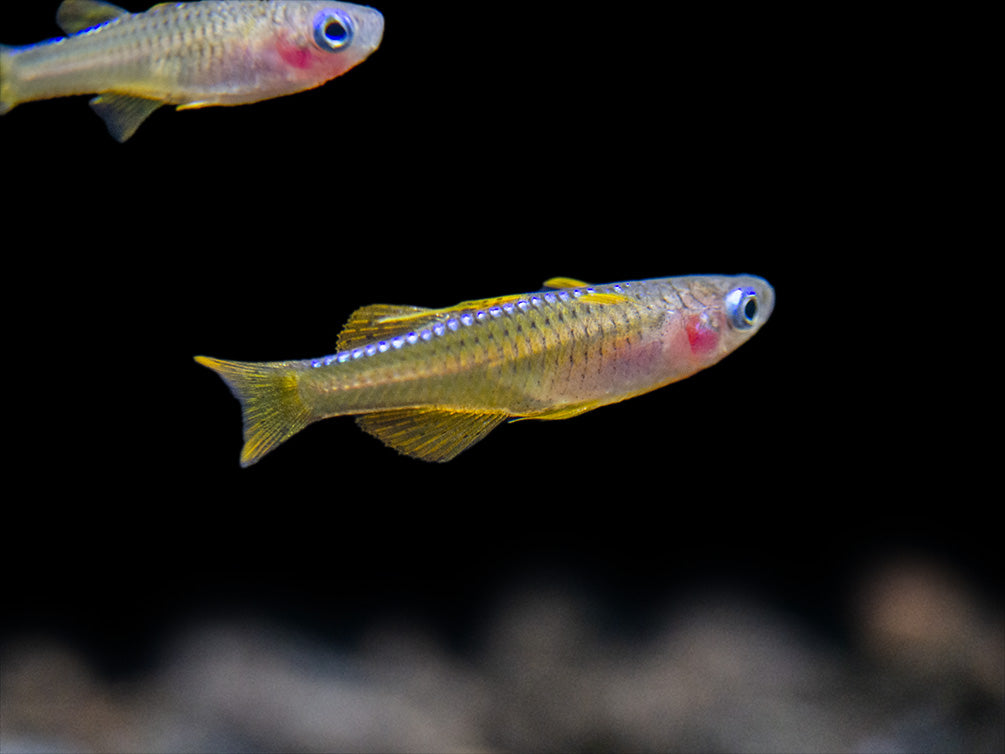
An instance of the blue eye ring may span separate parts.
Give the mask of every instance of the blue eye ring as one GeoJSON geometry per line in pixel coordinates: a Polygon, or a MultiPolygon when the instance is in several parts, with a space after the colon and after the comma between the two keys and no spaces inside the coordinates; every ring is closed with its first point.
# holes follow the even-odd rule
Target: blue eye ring
{"type": "Polygon", "coordinates": [[[726,295],[725,300],[727,312],[733,325],[738,329],[744,330],[752,327],[756,324],[758,315],[758,299],[756,290],[751,287],[740,287],[732,290],[726,295]]]}
{"type": "Polygon", "coordinates": [[[354,28],[351,18],[343,12],[333,9],[320,11],[315,17],[313,25],[315,42],[320,49],[333,52],[337,52],[346,48],[351,44],[354,33],[354,28]]]}

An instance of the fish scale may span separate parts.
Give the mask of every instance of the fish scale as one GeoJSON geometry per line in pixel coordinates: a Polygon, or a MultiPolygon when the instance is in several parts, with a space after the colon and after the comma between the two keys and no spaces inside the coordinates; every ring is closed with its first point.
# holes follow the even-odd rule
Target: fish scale
{"type": "Polygon", "coordinates": [[[219,373],[243,406],[245,443],[241,465],[249,465],[312,422],[333,416],[354,415],[362,428],[403,453],[425,460],[448,461],[507,419],[565,419],[648,391],[688,376],[720,360],[757,331],[773,309],[773,290],[763,279],[747,276],[690,276],[592,286],[565,278],[551,280],[541,292],[468,302],[444,309],[383,305],[366,306],[353,313],[339,338],[339,351],[326,357],[294,361],[254,363],[197,357],[197,361],[219,373]]]}

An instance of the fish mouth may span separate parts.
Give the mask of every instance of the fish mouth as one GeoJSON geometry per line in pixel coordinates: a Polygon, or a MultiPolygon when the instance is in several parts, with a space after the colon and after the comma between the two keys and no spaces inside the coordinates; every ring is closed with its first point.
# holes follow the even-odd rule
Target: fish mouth
{"type": "Polygon", "coordinates": [[[762,278],[756,278],[760,283],[759,287],[761,290],[762,302],[761,307],[763,312],[762,319],[762,323],[769,318],[773,311],[775,300],[775,293],[774,289],[767,281],[762,278]]]}
{"type": "Polygon", "coordinates": [[[382,40],[384,29],[384,18],[381,12],[373,8],[366,7],[361,9],[364,12],[360,13],[361,29],[361,36],[363,44],[368,54],[378,48],[382,40]]]}

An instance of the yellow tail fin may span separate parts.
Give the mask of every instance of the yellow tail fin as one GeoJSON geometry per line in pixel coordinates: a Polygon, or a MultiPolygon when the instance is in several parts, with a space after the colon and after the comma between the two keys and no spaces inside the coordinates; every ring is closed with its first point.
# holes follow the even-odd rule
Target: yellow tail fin
{"type": "Polygon", "coordinates": [[[298,374],[293,368],[279,364],[239,362],[196,356],[196,361],[216,372],[227,384],[242,406],[245,442],[241,455],[241,466],[246,467],[255,463],[267,453],[312,422],[311,413],[301,400],[298,390],[298,374]]]}

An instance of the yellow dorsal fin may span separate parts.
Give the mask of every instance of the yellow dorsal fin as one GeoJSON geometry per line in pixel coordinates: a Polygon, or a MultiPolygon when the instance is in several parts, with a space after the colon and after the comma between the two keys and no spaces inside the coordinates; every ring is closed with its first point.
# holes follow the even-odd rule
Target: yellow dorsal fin
{"type": "Polygon", "coordinates": [[[365,431],[401,453],[426,461],[445,462],[452,459],[461,452],[482,439],[505,419],[505,415],[500,413],[455,411],[435,408],[416,408],[391,410],[361,415],[357,419],[358,425],[365,431]]]}
{"type": "Polygon", "coordinates": [[[582,295],[578,300],[584,303],[604,305],[624,303],[630,300],[622,294],[612,293],[592,292],[582,295]]]}
{"type": "Polygon", "coordinates": [[[92,28],[129,14],[125,9],[99,0],[64,0],[57,10],[56,22],[66,35],[71,35],[92,28]]]}
{"type": "Polygon", "coordinates": [[[514,303],[527,297],[521,294],[513,294],[504,296],[472,300],[463,301],[454,306],[439,311],[446,313],[452,313],[456,311],[471,310],[482,310],[508,303],[514,303]]]}
{"type": "Polygon", "coordinates": [[[429,318],[433,310],[413,306],[376,304],[362,307],[353,312],[339,334],[337,350],[347,350],[371,341],[384,339],[398,334],[421,320],[429,318]]]}
{"type": "Polygon", "coordinates": [[[588,283],[577,279],[566,277],[554,277],[544,281],[543,288],[553,289],[572,288],[580,288],[589,287],[588,283]]]}
{"type": "MultiPolygon", "coordinates": [[[[601,305],[623,303],[629,300],[626,296],[616,293],[609,293],[590,291],[579,296],[578,301],[585,303],[601,305]]],[[[547,280],[542,286],[547,289],[578,289],[591,288],[590,284],[576,279],[564,277],[555,277],[547,280]]]]}

